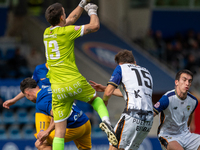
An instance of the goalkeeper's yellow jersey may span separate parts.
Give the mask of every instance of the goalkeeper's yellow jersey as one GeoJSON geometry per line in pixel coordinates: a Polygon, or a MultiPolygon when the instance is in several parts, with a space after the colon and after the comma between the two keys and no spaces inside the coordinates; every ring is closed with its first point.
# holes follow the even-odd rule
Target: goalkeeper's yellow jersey
{"type": "Polygon", "coordinates": [[[70,25],[71,26],[59,27],[61,26],[50,27],[45,30],[43,37],[43,39],[45,47],[45,53],[49,70],[47,75],[50,80],[51,83],[63,83],[69,82],[73,80],[82,76],[79,71],[77,67],[75,62],[74,47],[74,40],[79,37],[83,35],[83,32],[84,26],[80,26],[70,25]]]}

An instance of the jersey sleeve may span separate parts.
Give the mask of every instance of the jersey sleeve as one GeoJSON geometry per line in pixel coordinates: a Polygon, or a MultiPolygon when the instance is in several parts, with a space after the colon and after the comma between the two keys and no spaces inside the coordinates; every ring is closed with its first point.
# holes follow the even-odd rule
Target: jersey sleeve
{"type": "Polygon", "coordinates": [[[110,84],[116,87],[117,88],[120,83],[122,79],[122,73],[120,65],[118,65],[115,69],[108,83],[109,84],[110,84]]]}
{"type": "Polygon", "coordinates": [[[156,114],[160,114],[159,113],[167,108],[169,104],[169,100],[167,96],[165,95],[163,95],[159,101],[155,104],[153,109],[156,114]]]}
{"type": "Polygon", "coordinates": [[[193,113],[197,107],[198,105],[198,101],[195,97],[196,103],[196,104],[193,111],[191,112],[193,113]]]}
{"type": "Polygon", "coordinates": [[[70,25],[71,26],[67,26],[64,28],[65,32],[67,38],[72,41],[81,36],[83,36],[83,34],[84,26],[70,25]]]}

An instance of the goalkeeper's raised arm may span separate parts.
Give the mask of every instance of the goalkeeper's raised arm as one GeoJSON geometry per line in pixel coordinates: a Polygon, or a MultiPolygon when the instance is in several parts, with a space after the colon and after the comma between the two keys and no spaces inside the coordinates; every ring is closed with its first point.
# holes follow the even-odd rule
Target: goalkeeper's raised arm
{"type": "Polygon", "coordinates": [[[85,25],[84,28],[84,34],[87,34],[98,31],[100,27],[100,24],[99,19],[97,13],[98,6],[92,3],[88,3],[84,8],[86,12],[87,12],[90,17],[90,23],[85,25]]]}
{"type": "Polygon", "coordinates": [[[79,18],[84,10],[84,8],[88,3],[89,2],[91,1],[89,0],[81,0],[79,4],[69,15],[66,19],[66,23],[65,26],[69,25],[73,25],[79,18]]]}

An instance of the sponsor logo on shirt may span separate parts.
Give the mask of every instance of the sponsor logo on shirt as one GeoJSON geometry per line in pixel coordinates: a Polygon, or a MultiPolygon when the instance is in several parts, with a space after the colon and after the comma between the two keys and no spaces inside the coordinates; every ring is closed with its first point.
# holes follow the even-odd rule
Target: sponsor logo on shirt
{"type": "Polygon", "coordinates": [[[158,108],[160,106],[160,102],[158,102],[153,106],[156,108],[158,108]]]}
{"type": "Polygon", "coordinates": [[[41,81],[47,79],[45,78],[40,78],[41,81]]]}
{"type": "Polygon", "coordinates": [[[42,88],[46,88],[51,86],[50,85],[42,85],[42,88]]]}
{"type": "Polygon", "coordinates": [[[76,31],[80,29],[80,26],[75,26],[74,28],[76,31]]]}
{"type": "Polygon", "coordinates": [[[57,34],[54,34],[50,35],[44,35],[44,39],[47,38],[57,38],[57,34]]]}
{"type": "Polygon", "coordinates": [[[135,98],[139,98],[138,97],[142,98],[139,94],[140,90],[135,91],[134,89],[135,98]]]}

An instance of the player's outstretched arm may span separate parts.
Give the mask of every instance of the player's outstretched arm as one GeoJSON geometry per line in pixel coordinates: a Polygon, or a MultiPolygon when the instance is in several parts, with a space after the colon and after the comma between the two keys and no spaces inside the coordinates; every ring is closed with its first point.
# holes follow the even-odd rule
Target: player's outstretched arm
{"type": "MultiPolygon", "coordinates": [[[[104,92],[106,88],[106,86],[104,86],[101,84],[99,84],[91,80],[89,80],[91,86],[98,92],[104,92]]],[[[119,97],[123,97],[123,96],[120,90],[119,89],[115,89],[113,93],[112,94],[119,97]]]]}
{"type": "Polygon", "coordinates": [[[124,97],[123,96],[120,90],[119,89],[115,89],[113,93],[113,95],[120,97],[124,97]]]}
{"type": "Polygon", "coordinates": [[[13,98],[14,99],[7,100],[3,103],[3,107],[9,109],[12,104],[13,106],[16,102],[25,97],[23,93],[21,91],[18,95],[13,98]]]}
{"type": "Polygon", "coordinates": [[[87,12],[90,17],[90,22],[91,23],[84,25],[84,35],[87,34],[95,32],[99,30],[100,26],[99,17],[98,19],[97,12],[98,6],[94,4],[90,3],[88,3],[84,8],[86,12],[87,12]]]}
{"type": "MultiPolygon", "coordinates": [[[[111,97],[113,93],[116,88],[116,87],[110,84],[106,87],[106,88],[104,92],[103,99],[103,101],[108,101],[110,97],[111,97]]],[[[106,104],[106,103],[105,102],[105,104],[106,104]]]]}
{"type": "Polygon", "coordinates": [[[104,86],[101,84],[99,84],[91,80],[89,80],[91,86],[98,92],[104,92],[106,88],[106,86],[104,86]]]}
{"type": "Polygon", "coordinates": [[[91,1],[89,0],[81,0],[79,4],[69,15],[66,19],[66,22],[65,26],[70,25],[72,25],[78,20],[82,13],[84,9],[84,8],[88,3],[89,2],[91,1]]]}

